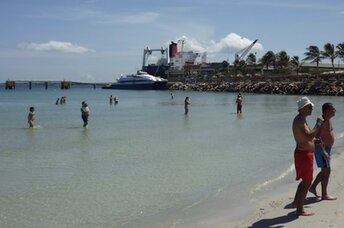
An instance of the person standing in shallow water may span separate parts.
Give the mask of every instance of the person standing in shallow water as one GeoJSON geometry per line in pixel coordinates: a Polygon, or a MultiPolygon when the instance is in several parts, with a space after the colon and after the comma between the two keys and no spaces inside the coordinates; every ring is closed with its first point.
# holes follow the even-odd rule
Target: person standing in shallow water
{"type": "Polygon", "coordinates": [[[296,175],[296,180],[301,179],[296,191],[294,200],[291,204],[296,207],[296,214],[300,216],[309,216],[315,213],[309,212],[304,211],[304,201],[305,199],[313,178],[313,163],[314,139],[318,132],[323,122],[323,119],[320,115],[317,119],[316,124],[311,130],[306,120],[307,116],[312,115],[313,104],[307,97],[303,97],[297,101],[298,109],[298,114],[294,119],[292,125],[292,129],[294,138],[296,143],[296,147],[294,153],[294,160],[296,175]]]}
{"type": "Polygon", "coordinates": [[[114,103],[117,104],[118,104],[119,100],[119,99],[116,95],[114,98],[114,103]]]}
{"type": "Polygon", "coordinates": [[[34,107],[30,107],[28,116],[28,120],[29,128],[33,128],[34,127],[35,115],[35,109],[34,107]]]}
{"type": "Polygon", "coordinates": [[[237,108],[237,114],[242,113],[242,106],[243,98],[241,94],[242,93],[239,93],[236,100],[237,108]]]}
{"type": "Polygon", "coordinates": [[[189,97],[186,97],[184,103],[184,105],[185,113],[183,114],[188,115],[189,110],[189,106],[191,103],[189,97]]]}
{"type": "Polygon", "coordinates": [[[335,116],[336,110],[332,103],[325,103],[322,107],[322,115],[324,119],[324,123],[321,126],[317,136],[319,143],[315,145],[314,155],[318,166],[321,170],[316,177],[314,181],[309,190],[312,193],[317,197],[319,197],[317,194],[316,188],[319,183],[321,183],[321,191],[322,189],[321,198],[323,200],[334,200],[338,199],[327,194],[327,188],[331,171],[330,159],[331,157],[331,149],[334,143],[334,136],[332,123],[331,118],[335,116]]]}
{"type": "Polygon", "coordinates": [[[84,122],[83,127],[87,127],[88,125],[88,120],[90,112],[89,108],[86,102],[84,100],[82,103],[81,111],[81,115],[83,122],[84,122]]]}

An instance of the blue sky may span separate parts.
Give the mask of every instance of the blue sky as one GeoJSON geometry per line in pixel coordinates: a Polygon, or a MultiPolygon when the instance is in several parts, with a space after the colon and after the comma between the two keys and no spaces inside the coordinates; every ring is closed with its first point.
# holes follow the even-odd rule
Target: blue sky
{"type": "Polygon", "coordinates": [[[159,0],[57,0],[1,0],[0,8],[0,82],[10,79],[17,80],[64,80],[106,82],[114,81],[119,75],[133,73],[142,67],[143,49],[147,47],[154,48],[167,47],[171,41],[177,42],[181,38],[185,39],[184,50],[193,50],[199,52],[207,52],[209,62],[233,61],[235,52],[250,44],[253,40],[258,39],[258,43],[252,51],[257,53],[258,58],[268,51],[278,52],[284,50],[291,56],[297,55],[301,58],[309,45],[317,45],[321,50],[326,42],[336,44],[344,42],[344,1],[340,0],[258,0],[175,0],[171,1],[159,0]]]}

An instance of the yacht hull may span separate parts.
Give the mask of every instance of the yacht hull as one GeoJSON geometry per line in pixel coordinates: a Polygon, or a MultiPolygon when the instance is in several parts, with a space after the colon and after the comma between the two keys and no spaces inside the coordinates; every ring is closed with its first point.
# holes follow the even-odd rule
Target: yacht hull
{"type": "Polygon", "coordinates": [[[101,87],[104,89],[113,89],[132,90],[166,90],[167,88],[167,82],[156,82],[152,83],[113,83],[109,85],[101,87]]]}

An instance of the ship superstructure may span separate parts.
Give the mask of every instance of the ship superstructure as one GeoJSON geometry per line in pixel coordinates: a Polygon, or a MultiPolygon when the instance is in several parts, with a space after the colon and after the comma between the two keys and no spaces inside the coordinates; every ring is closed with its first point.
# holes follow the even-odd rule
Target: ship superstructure
{"type": "MultiPolygon", "coordinates": [[[[185,40],[180,40],[176,43],[172,41],[169,45],[169,50],[163,48],[155,49],[145,48],[143,52],[143,59],[142,70],[152,75],[167,78],[170,73],[175,73],[182,72],[185,66],[194,65],[198,57],[201,55],[192,51],[184,51],[184,44],[185,40]],[[148,64],[148,59],[153,52],[160,52],[161,56],[156,63],[148,64]],[[178,43],[181,44],[180,50],[178,50],[178,43]]],[[[204,61],[204,56],[201,60],[204,61]]]]}

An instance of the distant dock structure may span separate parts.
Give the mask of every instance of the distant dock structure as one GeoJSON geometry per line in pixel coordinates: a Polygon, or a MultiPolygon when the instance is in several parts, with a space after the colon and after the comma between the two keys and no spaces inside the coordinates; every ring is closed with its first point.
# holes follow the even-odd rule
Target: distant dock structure
{"type": "Polygon", "coordinates": [[[107,83],[102,83],[82,82],[70,81],[66,80],[60,81],[54,81],[26,80],[7,80],[5,83],[5,89],[8,90],[15,90],[17,86],[18,87],[28,87],[30,91],[33,87],[41,87],[43,86],[46,90],[50,87],[55,88],[59,88],[63,90],[70,89],[74,86],[81,87],[90,86],[88,87],[93,87],[93,89],[104,86],[107,83]]]}
{"type": "Polygon", "coordinates": [[[11,91],[11,89],[15,89],[15,81],[9,80],[7,80],[5,86],[6,84],[5,88],[6,90],[10,89],[11,91]]]}

